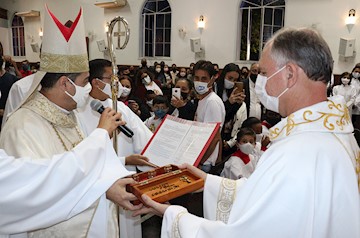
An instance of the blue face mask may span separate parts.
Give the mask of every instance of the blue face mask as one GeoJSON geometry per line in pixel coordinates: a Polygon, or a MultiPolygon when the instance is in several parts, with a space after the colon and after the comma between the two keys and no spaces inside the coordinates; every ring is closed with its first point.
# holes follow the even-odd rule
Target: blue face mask
{"type": "Polygon", "coordinates": [[[154,113],[156,117],[161,118],[165,117],[165,116],[167,112],[167,110],[159,109],[157,110],[155,110],[154,113]]]}

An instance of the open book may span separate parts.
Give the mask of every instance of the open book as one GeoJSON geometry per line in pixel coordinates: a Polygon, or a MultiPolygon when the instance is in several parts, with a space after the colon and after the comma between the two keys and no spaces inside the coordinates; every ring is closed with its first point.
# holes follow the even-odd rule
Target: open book
{"type": "Polygon", "coordinates": [[[210,155],[215,146],[211,146],[220,139],[219,131],[220,127],[220,123],[204,123],[186,120],[167,115],[162,122],[144,149],[141,154],[148,157],[151,163],[160,166],[164,166],[170,164],[179,165],[185,163],[192,164],[197,167],[201,160],[210,155]]]}

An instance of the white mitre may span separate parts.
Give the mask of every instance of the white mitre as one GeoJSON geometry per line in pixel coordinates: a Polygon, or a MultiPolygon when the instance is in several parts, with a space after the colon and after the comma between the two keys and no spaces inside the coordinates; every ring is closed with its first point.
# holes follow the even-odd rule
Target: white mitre
{"type": "Polygon", "coordinates": [[[42,80],[46,73],[80,73],[89,71],[88,57],[86,43],[85,33],[82,10],[81,8],[71,27],[68,27],[61,23],[49,9],[45,5],[45,12],[43,38],[40,60],[40,69],[35,75],[28,92],[24,96],[22,102],[10,113],[13,113],[22,106],[39,87],[42,80]]]}

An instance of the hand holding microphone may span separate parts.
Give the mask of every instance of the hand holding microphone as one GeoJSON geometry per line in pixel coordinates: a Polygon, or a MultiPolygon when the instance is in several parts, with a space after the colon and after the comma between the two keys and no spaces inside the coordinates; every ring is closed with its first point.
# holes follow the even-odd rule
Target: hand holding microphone
{"type": "Polygon", "coordinates": [[[95,99],[91,101],[90,105],[92,109],[92,110],[96,111],[104,116],[108,117],[111,120],[105,120],[105,122],[102,122],[102,118],[101,117],[99,124],[99,128],[101,123],[109,123],[109,121],[111,125],[107,125],[107,128],[103,128],[108,130],[108,131],[112,129],[112,131],[111,132],[117,128],[118,129],[126,135],[126,136],[130,138],[134,135],[133,131],[126,126],[124,121],[121,121],[121,113],[115,114],[115,111],[109,108],[105,109],[101,102],[95,99]],[[105,115],[102,114],[105,113],[105,115]]]}

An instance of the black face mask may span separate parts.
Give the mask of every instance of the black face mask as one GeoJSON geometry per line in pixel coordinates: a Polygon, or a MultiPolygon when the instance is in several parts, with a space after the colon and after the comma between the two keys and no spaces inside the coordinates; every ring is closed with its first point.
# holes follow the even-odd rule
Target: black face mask
{"type": "Polygon", "coordinates": [[[178,69],[174,68],[171,70],[175,73],[177,70],[178,69]]]}
{"type": "Polygon", "coordinates": [[[251,80],[255,83],[258,75],[256,74],[251,74],[250,77],[251,80]]]}
{"type": "Polygon", "coordinates": [[[183,100],[187,99],[189,95],[189,93],[181,92],[181,96],[183,100]]]}

